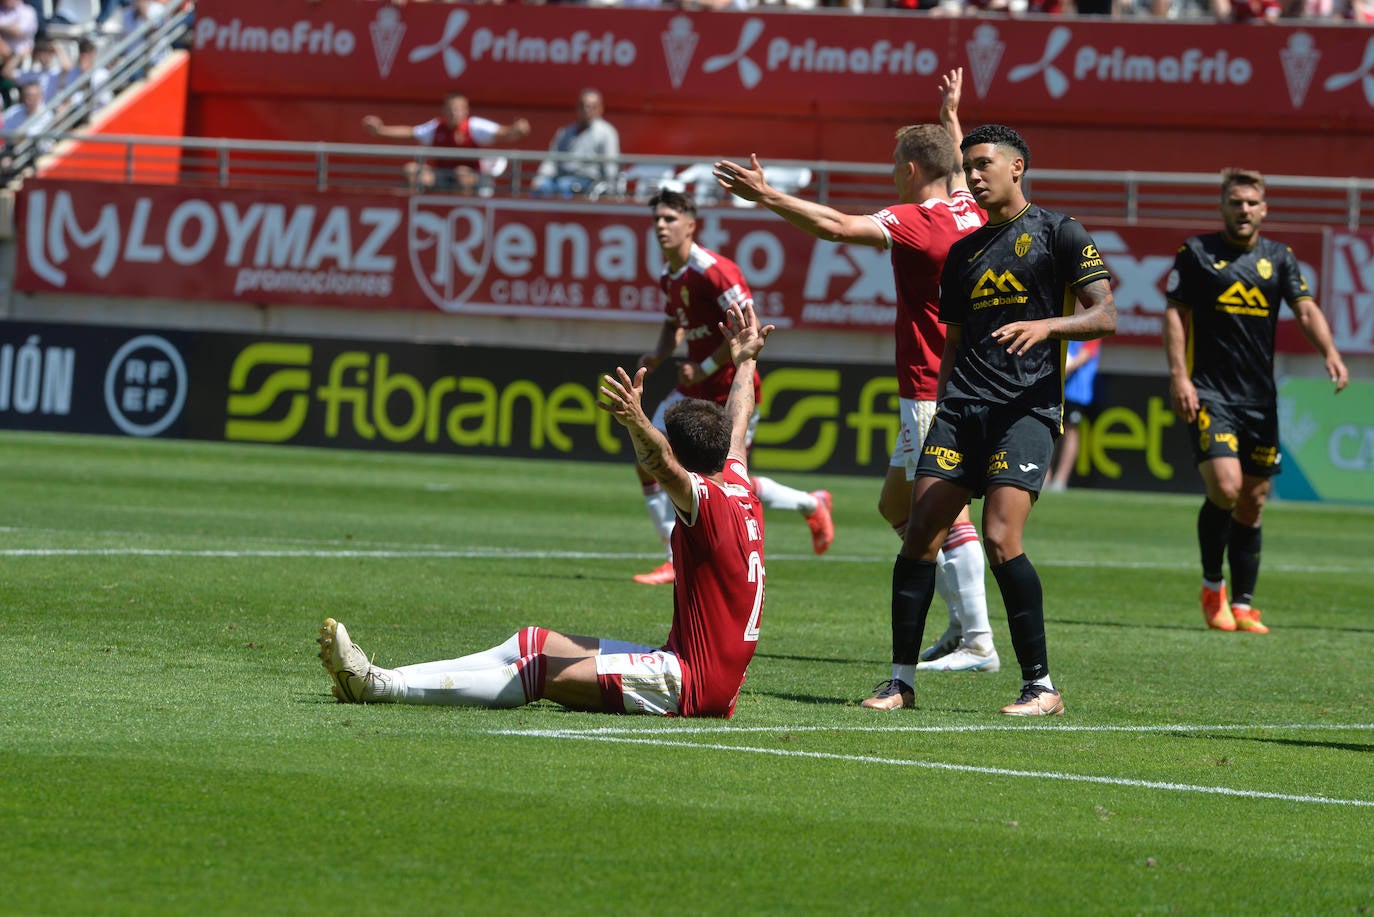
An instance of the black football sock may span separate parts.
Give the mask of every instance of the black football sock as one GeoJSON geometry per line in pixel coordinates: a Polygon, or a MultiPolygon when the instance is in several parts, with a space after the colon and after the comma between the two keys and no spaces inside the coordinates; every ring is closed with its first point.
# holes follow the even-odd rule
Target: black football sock
{"type": "Polygon", "coordinates": [[[1032,682],[1049,674],[1045,634],[1042,586],[1037,572],[1025,553],[991,568],[1004,602],[1013,646],[1025,682],[1032,682]]]}
{"type": "Polygon", "coordinates": [[[1198,514],[1197,525],[1197,534],[1202,566],[1203,578],[1212,582],[1221,582],[1224,578],[1223,568],[1225,554],[1232,527],[1232,515],[1230,510],[1223,509],[1206,498],[1198,514]]]}
{"type": "Polygon", "coordinates": [[[926,617],[935,592],[936,562],[909,558],[899,555],[894,564],[892,583],[892,602],[891,607],[893,659],[893,665],[914,665],[918,663],[926,617]]]}
{"type": "Polygon", "coordinates": [[[1231,602],[1250,606],[1257,583],[1261,556],[1261,526],[1247,526],[1236,524],[1231,527],[1228,549],[1228,553],[1231,576],[1231,602]]]}

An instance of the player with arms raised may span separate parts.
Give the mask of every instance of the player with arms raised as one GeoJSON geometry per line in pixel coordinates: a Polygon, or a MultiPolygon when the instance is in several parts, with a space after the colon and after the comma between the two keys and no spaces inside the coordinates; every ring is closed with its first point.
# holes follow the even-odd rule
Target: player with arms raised
{"type": "Polygon", "coordinates": [[[387,669],[373,665],[339,622],[327,618],[318,637],[321,658],[340,702],[386,702],[512,708],[546,698],[577,710],[688,716],[731,716],[757,644],[764,599],[764,532],[761,503],[750,487],[746,458],[746,431],[754,408],[755,361],[773,325],[760,328],[751,303],[730,305],[720,326],[736,371],[725,406],[699,399],[681,399],[665,412],[666,436],[652,425],[642,407],[644,367],[631,376],[622,368],[603,378],[601,406],[629,431],[640,466],[647,468],[671,499],[678,520],[672,534],[675,568],[673,621],[666,645],[658,647],[560,633],[537,627],[524,628],[497,647],[464,657],[387,669]]]}

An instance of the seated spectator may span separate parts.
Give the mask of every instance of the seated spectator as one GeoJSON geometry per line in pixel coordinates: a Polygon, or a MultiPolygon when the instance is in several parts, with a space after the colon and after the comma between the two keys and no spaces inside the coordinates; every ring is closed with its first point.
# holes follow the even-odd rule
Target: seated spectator
{"type": "Polygon", "coordinates": [[[588,88],[579,93],[576,121],[559,129],[556,133],[549,149],[554,153],[574,154],[582,158],[574,160],[545,160],[539,167],[532,181],[532,190],[535,195],[570,197],[586,194],[598,185],[613,186],[619,171],[618,158],[620,153],[619,138],[616,128],[603,118],[604,102],[600,91],[588,88]]]}
{"type": "Polygon", "coordinates": [[[520,118],[507,125],[501,125],[488,119],[470,116],[468,99],[462,93],[451,93],[444,98],[440,116],[418,125],[387,125],[378,116],[368,115],[362,121],[364,128],[373,136],[391,140],[406,141],[442,149],[466,149],[475,151],[472,156],[464,158],[439,157],[439,172],[427,163],[414,162],[406,164],[405,173],[411,190],[453,189],[470,194],[477,189],[480,178],[480,157],[476,153],[476,149],[506,144],[526,138],[531,131],[527,119],[520,118]]]}
{"type": "Polygon", "coordinates": [[[1283,8],[1281,0],[1214,0],[1214,12],[1219,21],[1266,23],[1278,22],[1283,8]]]}
{"type": "Polygon", "coordinates": [[[37,135],[48,129],[54,120],[52,112],[45,108],[41,84],[34,79],[20,83],[20,102],[5,109],[3,113],[3,131],[10,147],[16,146],[21,139],[37,135]]]}
{"type": "Polygon", "coordinates": [[[165,18],[167,10],[165,4],[156,0],[132,0],[129,3],[115,6],[111,14],[101,22],[101,28],[104,32],[122,35],[127,35],[139,29],[147,22],[160,22],[165,18]]]}
{"type": "Polygon", "coordinates": [[[94,41],[88,38],[82,38],[78,43],[78,52],[75,65],[68,68],[59,79],[57,88],[59,92],[76,83],[89,73],[89,88],[85,91],[76,91],[68,100],[68,105],[75,106],[81,105],[87,92],[94,93],[94,108],[102,107],[110,102],[113,96],[110,90],[103,87],[109,82],[109,71],[105,68],[96,66],[98,48],[94,41]]]}
{"type": "Polygon", "coordinates": [[[37,81],[42,88],[44,102],[52,100],[60,89],[61,80],[65,72],[70,69],[71,63],[61,45],[46,37],[40,37],[35,40],[28,68],[20,71],[20,80],[37,81]]]}
{"type": "MultiPolygon", "coordinates": [[[[0,78],[10,86],[15,85],[20,67],[31,53],[39,25],[37,13],[32,6],[22,0],[0,0],[0,78]]],[[[6,104],[11,100],[7,97],[6,104]]]]}

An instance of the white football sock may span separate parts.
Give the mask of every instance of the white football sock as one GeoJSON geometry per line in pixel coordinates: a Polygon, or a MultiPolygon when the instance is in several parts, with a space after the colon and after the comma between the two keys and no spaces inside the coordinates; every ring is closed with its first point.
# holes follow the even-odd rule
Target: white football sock
{"type": "Polygon", "coordinates": [[[658,484],[646,486],[644,493],[646,509],[670,561],[671,559],[671,537],[676,521],[676,514],[670,497],[658,484]]]}
{"type": "Polygon", "coordinates": [[[903,682],[909,686],[914,685],[916,669],[915,665],[905,665],[893,664],[892,669],[892,678],[903,682]]]}
{"type": "Polygon", "coordinates": [[[961,614],[960,607],[961,600],[957,586],[956,575],[951,571],[946,570],[947,563],[943,550],[937,552],[935,585],[938,593],[947,606],[948,612],[948,628],[958,633],[962,632],[961,614]]]}
{"type": "Polygon", "coordinates": [[[958,615],[964,639],[981,650],[992,650],[992,641],[986,601],[985,576],[985,561],[981,542],[971,524],[956,524],[951,530],[943,549],[944,561],[937,569],[937,586],[942,572],[951,589],[958,592],[958,615]]]}
{"type": "Polygon", "coordinates": [[[419,666],[406,666],[394,670],[400,692],[399,701],[408,704],[475,706],[502,708],[518,707],[527,703],[525,681],[520,670],[527,667],[513,663],[496,667],[473,670],[453,670],[441,671],[419,666]]]}
{"type": "Polygon", "coordinates": [[[814,513],[817,507],[817,500],[812,494],[785,486],[769,478],[756,476],[752,478],[755,493],[766,508],[781,510],[797,510],[808,516],[814,513]]]}
{"type": "Polygon", "coordinates": [[[522,636],[528,646],[533,637],[534,628],[524,628],[496,647],[454,659],[442,660],[416,664],[405,667],[407,672],[419,675],[424,674],[460,671],[468,671],[493,668],[514,663],[525,655],[522,651],[522,636]]]}

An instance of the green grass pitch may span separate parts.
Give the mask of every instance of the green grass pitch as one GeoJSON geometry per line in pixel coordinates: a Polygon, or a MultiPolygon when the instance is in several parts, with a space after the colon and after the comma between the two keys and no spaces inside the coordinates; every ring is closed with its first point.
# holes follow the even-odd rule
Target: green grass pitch
{"type": "MultiPolygon", "coordinates": [[[[998,595],[987,578],[1001,673],[921,676],[917,709],[877,715],[857,705],[888,672],[888,584],[897,542],[875,511],[881,468],[870,479],[777,475],[785,482],[835,493],[836,545],[816,559],[800,517],[768,516],[768,596],[759,648],[733,721],[689,721],[579,714],[545,703],[511,711],[336,705],[314,651],[320,619],[333,614],[382,665],[456,656],[492,645],[526,624],[656,644],[667,635],[672,593],[629,581],[658,559],[630,467],[2,433],[0,518],[0,839],[0,914],[904,914],[1352,914],[1374,909],[1374,510],[1275,502],[1267,512],[1259,600],[1270,636],[1207,632],[1196,606],[1195,516],[1200,498],[1085,491],[1046,495],[1032,517],[1026,543],[1045,586],[1051,666],[1069,713],[1051,721],[1007,722],[994,713],[1020,685],[998,595]]],[[[944,607],[936,600],[926,639],[943,629],[944,607]]]]}

